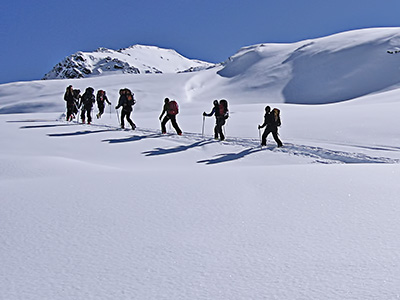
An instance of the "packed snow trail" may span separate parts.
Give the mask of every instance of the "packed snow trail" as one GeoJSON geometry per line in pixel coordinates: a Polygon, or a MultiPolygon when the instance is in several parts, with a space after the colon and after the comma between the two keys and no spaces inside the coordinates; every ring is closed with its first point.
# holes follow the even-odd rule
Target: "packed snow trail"
{"type": "MultiPolygon", "coordinates": [[[[286,154],[300,157],[311,158],[314,163],[330,164],[339,163],[347,164],[374,163],[397,164],[400,160],[381,156],[372,156],[357,152],[350,152],[333,150],[322,147],[289,143],[284,143],[283,147],[277,148],[274,142],[270,143],[265,147],[261,147],[259,139],[251,138],[229,137],[224,141],[215,140],[207,136],[203,136],[199,133],[184,132],[183,136],[179,136],[173,133],[161,134],[160,130],[138,127],[134,130],[128,129],[122,129],[115,126],[104,124],[84,124],[72,122],[64,122],[60,117],[57,121],[63,123],[66,127],[78,125],[86,129],[71,132],[48,134],[49,137],[62,137],[97,133],[121,131],[135,134],[129,137],[104,139],[103,142],[107,142],[111,144],[133,141],[150,138],[166,138],[175,140],[182,144],[171,148],[156,148],[142,153],[146,156],[152,156],[183,152],[192,148],[208,146],[210,144],[218,144],[222,146],[239,146],[245,149],[238,152],[228,153],[221,153],[212,158],[198,161],[196,163],[203,163],[208,165],[222,163],[240,159],[252,154],[263,151],[286,154]]],[[[22,126],[21,129],[38,128],[50,128],[56,125],[49,124],[44,125],[22,126]]],[[[379,151],[384,150],[388,150],[387,148],[372,146],[363,146],[363,147],[379,151]]],[[[393,147],[392,151],[397,151],[393,147]]]]}

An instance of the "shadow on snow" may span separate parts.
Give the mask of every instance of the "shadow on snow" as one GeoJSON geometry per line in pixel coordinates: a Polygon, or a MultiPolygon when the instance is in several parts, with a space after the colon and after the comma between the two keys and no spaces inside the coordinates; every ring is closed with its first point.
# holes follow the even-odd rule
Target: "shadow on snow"
{"type": "Polygon", "coordinates": [[[137,136],[135,135],[130,137],[117,139],[110,139],[102,140],[102,142],[107,142],[111,144],[114,144],[132,142],[139,141],[145,139],[153,138],[157,138],[161,137],[161,134],[151,134],[147,135],[137,136]]]}
{"type": "Polygon", "coordinates": [[[249,148],[237,153],[233,153],[219,154],[217,158],[209,159],[205,160],[197,161],[197,163],[205,163],[206,165],[210,165],[214,164],[223,163],[235,160],[241,159],[249,155],[262,151],[264,149],[258,148],[249,148]]]}
{"type": "MultiPolygon", "coordinates": [[[[400,162],[400,160],[386,157],[375,157],[367,155],[363,153],[358,153],[332,150],[319,147],[286,143],[283,148],[278,148],[271,146],[264,148],[255,147],[255,142],[252,140],[238,138],[230,140],[228,144],[245,147],[246,149],[237,153],[227,153],[219,154],[209,159],[197,161],[197,163],[202,163],[210,165],[228,162],[240,159],[263,150],[307,158],[312,159],[314,163],[333,164],[337,163],[342,164],[379,163],[387,163],[391,164],[400,162]]],[[[199,147],[218,142],[213,140],[201,140],[188,145],[182,145],[171,148],[155,148],[154,150],[142,152],[145,156],[155,156],[176,153],[186,151],[193,148],[199,147]]],[[[137,141],[154,138],[159,138],[164,136],[160,133],[149,132],[148,130],[142,130],[142,132],[148,131],[146,135],[134,135],[126,138],[102,140],[102,142],[107,142],[111,144],[124,143],[137,141]]],[[[79,136],[97,133],[112,132],[119,131],[119,128],[99,126],[104,127],[98,130],[86,130],[73,132],[46,134],[50,137],[60,137],[79,136]]],[[[379,145],[352,145],[353,147],[363,149],[378,151],[399,151],[400,147],[379,145]]],[[[34,129],[60,127],[82,125],[75,123],[69,123],[65,124],[48,124],[23,126],[19,129],[34,129]]],[[[29,123],[54,122],[54,120],[32,119],[7,121],[9,123],[29,123]]],[[[350,146],[347,143],[342,145],[350,146]]]]}
{"type": "Polygon", "coordinates": [[[59,137],[76,136],[86,135],[88,134],[101,133],[113,131],[115,131],[116,130],[108,129],[104,129],[102,130],[87,130],[74,132],[66,133],[46,134],[50,137],[59,137]]]}
{"type": "Polygon", "coordinates": [[[154,150],[142,152],[145,156],[153,156],[169,154],[186,151],[192,148],[200,147],[204,146],[208,144],[215,143],[215,141],[199,141],[189,145],[181,145],[176,147],[170,148],[155,148],[154,150]]]}
{"type": "Polygon", "coordinates": [[[79,124],[54,124],[50,125],[33,125],[25,126],[21,126],[20,129],[32,129],[49,128],[62,127],[78,125],[79,124]]]}

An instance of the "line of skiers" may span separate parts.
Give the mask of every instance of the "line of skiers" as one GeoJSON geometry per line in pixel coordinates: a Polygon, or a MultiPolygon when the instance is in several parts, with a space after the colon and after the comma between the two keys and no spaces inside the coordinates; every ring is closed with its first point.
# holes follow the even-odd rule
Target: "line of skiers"
{"type": "Polygon", "coordinates": [[[64,95],[64,99],[66,102],[67,113],[66,118],[67,121],[72,121],[77,115],[80,108],[81,108],[81,114],[80,116],[83,123],[87,122],[86,121],[86,116],[88,124],[90,124],[92,120],[91,111],[92,113],[93,104],[97,101],[98,110],[97,119],[101,118],[102,114],[104,113],[105,103],[111,105],[108,99],[104,90],[99,90],[97,93],[97,97],[94,96],[94,90],[92,87],[88,87],[85,92],[81,97],[80,92],[82,92],[78,89],[73,89],[72,85],[68,86],[64,95]]]}
{"type": "MultiPolygon", "coordinates": [[[[72,121],[75,117],[81,107],[81,119],[84,124],[86,120],[85,115],[86,115],[88,124],[92,122],[91,113],[94,103],[97,102],[98,110],[97,119],[101,118],[102,114],[104,113],[105,103],[112,105],[108,99],[104,90],[99,90],[96,98],[94,95],[94,89],[91,87],[86,88],[85,93],[80,97],[80,89],[74,89],[72,85],[68,86],[64,95],[64,99],[66,102],[67,112],[66,121],[72,121]]],[[[265,128],[261,138],[261,146],[266,146],[267,136],[271,133],[279,148],[283,146],[278,133],[278,127],[281,126],[280,110],[275,108],[271,111],[270,106],[266,106],[265,109],[264,121],[262,125],[258,125],[258,129],[265,128]]],[[[204,130],[204,117],[210,117],[214,115],[216,120],[214,131],[214,139],[224,140],[225,136],[223,131],[223,127],[229,117],[228,100],[213,100],[213,107],[210,113],[203,112],[203,132],[204,130]]],[[[122,106],[121,115],[119,118],[121,128],[125,128],[125,119],[130,125],[133,131],[137,127],[130,117],[133,110],[133,106],[136,102],[134,95],[127,87],[119,90],[119,99],[118,104],[115,108],[118,114],[118,109],[122,106]]],[[[182,135],[182,131],[177,123],[176,117],[179,112],[179,107],[177,101],[165,98],[162,112],[158,119],[161,121],[161,130],[164,135],[166,132],[166,123],[170,120],[172,124],[178,135],[182,135]]]]}

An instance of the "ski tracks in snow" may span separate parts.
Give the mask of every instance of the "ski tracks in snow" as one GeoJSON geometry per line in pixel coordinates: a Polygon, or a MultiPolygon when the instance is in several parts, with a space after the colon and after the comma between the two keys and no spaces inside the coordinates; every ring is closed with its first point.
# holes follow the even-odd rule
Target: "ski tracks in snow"
{"type": "MultiPolygon", "coordinates": [[[[382,156],[373,156],[358,152],[353,152],[334,150],[326,148],[327,142],[322,146],[309,145],[290,143],[284,143],[284,146],[279,148],[273,143],[263,147],[260,146],[260,140],[256,138],[230,137],[223,141],[214,140],[209,136],[203,136],[197,133],[184,132],[182,136],[174,134],[161,134],[160,130],[137,127],[135,131],[129,130],[125,131],[136,134],[132,137],[123,139],[123,141],[136,140],[140,140],[146,137],[172,139],[179,143],[177,147],[161,148],[156,148],[142,153],[146,156],[164,155],[166,154],[177,153],[199,147],[207,147],[214,144],[219,144],[223,147],[238,147],[243,148],[238,151],[218,154],[211,158],[197,161],[197,163],[203,163],[208,165],[222,163],[241,159],[249,155],[265,153],[283,154],[310,159],[312,163],[327,164],[369,164],[373,163],[386,164],[395,164],[400,163],[400,159],[391,158],[382,156]]],[[[111,125],[101,124],[93,124],[89,125],[72,123],[67,123],[60,119],[54,121],[68,124],[81,125],[89,128],[99,128],[101,132],[126,132],[119,128],[111,125]]],[[[396,151],[400,152],[400,148],[377,146],[358,146],[354,148],[364,148],[373,151],[377,151],[380,155],[384,151],[396,151]]],[[[102,142],[117,143],[122,139],[107,139],[102,142]]],[[[53,134],[48,136],[56,136],[73,135],[73,133],[53,134]]],[[[49,128],[52,125],[46,125],[45,128],[49,128]]],[[[24,126],[20,128],[27,128],[28,130],[29,126],[24,126]]],[[[353,145],[345,145],[351,147],[353,145]]]]}
{"type": "MultiPolygon", "coordinates": [[[[160,154],[164,154],[175,153],[188,150],[197,147],[204,147],[214,143],[218,143],[223,146],[239,146],[245,149],[236,152],[219,154],[210,159],[197,161],[198,163],[213,164],[221,163],[240,159],[252,154],[258,153],[262,151],[285,154],[298,157],[311,158],[313,163],[332,164],[368,164],[372,163],[389,164],[395,164],[400,163],[400,159],[395,159],[382,156],[372,156],[358,152],[348,152],[328,149],[324,147],[313,146],[290,143],[285,143],[283,147],[278,147],[274,144],[270,144],[264,147],[260,147],[260,141],[255,138],[244,138],[234,137],[228,138],[224,141],[215,140],[210,137],[203,137],[202,134],[185,132],[183,136],[178,136],[173,134],[169,134],[161,137],[176,139],[182,142],[184,141],[186,145],[180,145],[176,147],[168,148],[157,148],[153,150],[144,152],[145,156],[150,156],[160,154]]],[[[159,131],[148,129],[139,129],[136,131],[148,134],[159,135],[159,131]]],[[[363,146],[366,148],[374,149],[374,147],[363,146]]],[[[380,148],[375,151],[384,150],[388,150],[380,148]]]]}
{"type": "MultiPolygon", "coordinates": [[[[386,157],[378,156],[377,157],[357,152],[350,152],[333,150],[322,147],[305,145],[290,143],[284,143],[284,147],[278,147],[274,144],[270,144],[261,148],[259,139],[243,138],[228,138],[226,142],[222,142],[222,144],[230,144],[242,146],[247,149],[240,152],[236,153],[237,158],[241,158],[247,155],[262,151],[266,151],[285,154],[312,159],[312,163],[333,164],[360,164],[364,163],[367,164],[372,163],[393,164],[400,163],[400,159],[395,159],[386,157]]],[[[233,153],[223,155],[226,157],[219,157],[219,158],[201,162],[209,164],[226,161],[230,157],[234,157],[235,153],[233,153]]]]}

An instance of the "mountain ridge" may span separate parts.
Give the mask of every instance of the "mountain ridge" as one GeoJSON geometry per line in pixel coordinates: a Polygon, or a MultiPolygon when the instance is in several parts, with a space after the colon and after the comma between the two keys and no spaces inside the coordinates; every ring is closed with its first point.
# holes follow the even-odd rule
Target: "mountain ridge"
{"type": "Polygon", "coordinates": [[[129,47],[116,50],[101,47],[91,52],[79,51],[66,57],[60,62],[54,66],[52,70],[45,74],[44,79],[64,79],[85,78],[95,76],[113,74],[155,74],[170,73],[191,72],[206,69],[215,66],[215,64],[193,59],[188,59],[172,49],[166,49],[155,46],[141,45],[137,44],[129,47]]]}

